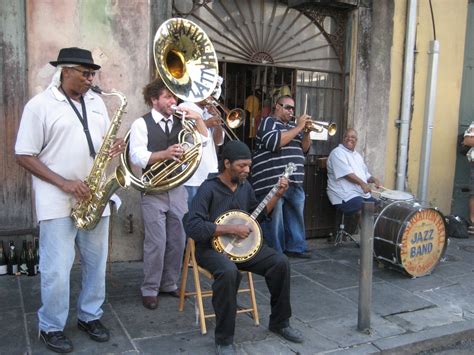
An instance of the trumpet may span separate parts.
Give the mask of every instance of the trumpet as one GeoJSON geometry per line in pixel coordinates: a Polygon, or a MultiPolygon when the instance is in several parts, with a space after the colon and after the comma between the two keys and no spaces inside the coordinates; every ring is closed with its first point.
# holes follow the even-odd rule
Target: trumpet
{"type": "Polygon", "coordinates": [[[313,131],[314,132],[321,133],[325,131],[327,131],[327,132],[329,136],[333,136],[336,134],[337,130],[337,124],[333,122],[317,121],[312,121],[310,126],[305,127],[304,131],[307,132],[313,131]]]}
{"type": "Polygon", "coordinates": [[[219,117],[222,122],[224,126],[224,132],[230,140],[234,140],[241,141],[233,130],[240,127],[245,122],[245,111],[239,108],[235,108],[231,110],[221,104],[215,99],[211,96],[205,100],[207,104],[217,108],[217,107],[221,109],[225,114],[226,116],[224,120],[219,114],[219,117]]]}

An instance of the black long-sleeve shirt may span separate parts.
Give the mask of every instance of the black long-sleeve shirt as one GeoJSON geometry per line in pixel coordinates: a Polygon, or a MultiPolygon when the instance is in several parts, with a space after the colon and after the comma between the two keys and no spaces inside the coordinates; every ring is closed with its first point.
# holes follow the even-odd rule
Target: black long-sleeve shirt
{"type": "MultiPolygon", "coordinates": [[[[195,240],[198,247],[209,246],[216,229],[216,224],[213,222],[222,214],[230,210],[240,210],[251,213],[258,205],[253,188],[247,180],[237,186],[237,190],[233,191],[226,185],[216,175],[209,178],[202,183],[193,199],[187,220],[185,224],[185,230],[187,235],[195,240]]],[[[260,220],[266,216],[266,208],[257,219],[260,220]]]]}

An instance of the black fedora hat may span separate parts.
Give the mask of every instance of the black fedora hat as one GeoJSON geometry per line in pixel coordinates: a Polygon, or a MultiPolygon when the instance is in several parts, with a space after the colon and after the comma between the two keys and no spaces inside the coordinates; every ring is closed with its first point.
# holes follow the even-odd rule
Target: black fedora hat
{"type": "Polygon", "coordinates": [[[57,65],[64,64],[77,64],[92,68],[92,69],[96,70],[100,69],[100,66],[94,63],[91,52],[87,50],[76,47],[69,48],[64,48],[59,51],[58,57],[56,61],[51,61],[50,64],[56,67],[57,65]]]}

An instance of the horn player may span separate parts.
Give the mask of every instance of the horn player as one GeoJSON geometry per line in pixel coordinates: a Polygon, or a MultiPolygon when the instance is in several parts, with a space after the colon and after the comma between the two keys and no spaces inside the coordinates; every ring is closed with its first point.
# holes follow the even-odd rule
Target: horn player
{"type": "MultiPolygon", "coordinates": [[[[235,354],[233,343],[237,305],[237,293],[242,276],[239,270],[249,271],[264,276],[271,295],[271,311],[269,323],[269,330],[290,341],[299,343],[304,340],[300,331],[291,327],[289,321],[291,315],[290,294],[290,267],[286,256],[265,245],[256,254],[252,259],[236,264],[224,254],[212,249],[211,242],[213,237],[224,234],[233,234],[241,238],[249,237],[250,229],[248,225],[240,224],[219,225],[214,222],[220,215],[231,209],[238,209],[250,213],[258,204],[253,188],[247,180],[252,162],[250,150],[245,143],[238,141],[229,141],[223,148],[222,159],[218,173],[204,181],[198,190],[185,225],[187,235],[196,241],[196,257],[198,264],[213,274],[213,288],[212,302],[216,316],[215,343],[217,354],[235,354]]],[[[288,179],[280,178],[277,192],[268,202],[264,212],[267,216],[278,201],[285,193],[288,188],[288,179]]]]}
{"type": "MultiPolygon", "coordinates": [[[[179,297],[177,283],[179,278],[185,243],[185,236],[182,219],[187,210],[187,193],[183,184],[164,192],[147,192],[142,194],[141,202],[143,219],[145,231],[144,244],[144,279],[141,287],[142,301],[144,307],[151,310],[156,309],[158,305],[158,294],[179,297]]],[[[140,167],[145,171],[152,165],[161,161],[179,161],[184,152],[180,144],[178,136],[183,127],[180,118],[174,115],[177,98],[159,77],[144,87],[143,92],[144,102],[150,107],[151,111],[134,121],[131,127],[130,136],[130,159],[132,163],[140,167]]],[[[193,119],[203,142],[207,140],[208,131],[200,115],[186,108],[180,110],[185,113],[187,119],[193,119]]]]}
{"type": "Polygon", "coordinates": [[[303,113],[294,124],[292,120],[295,110],[295,103],[293,97],[285,95],[278,98],[271,114],[262,120],[257,131],[256,142],[256,150],[253,161],[254,167],[252,175],[252,184],[258,199],[262,199],[277,181],[284,167],[290,162],[296,164],[296,171],[291,175],[289,190],[278,203],[275,207],[271,221],[266,221],[261,225],[265,239],[270,246],[279,252],[291,257],[302,258],[311,258],[311,254],[307,247],[303,214],[305,197],[303,186],[305,155],[311,146],[310,132],[306,129],[311,123],[311,117],[303,113]]]}
{"type": "MultiPolygon", "coordinates": [[[[56,61],[49,62],[57,69],[49,86],[26,104],[22,116],[15,147],[16,161],[32,174],[36,205],[36,215],[40,225],[40,235],[41,307],[38,312],[40,338],[50,350],[60,353],[68,353],[74,350],[72,342],[64,332],[69,311],[70,287],[70,272],[74,261],[76,244],[81,255],[82,281],[76,309],[79,329],[87,333],[92,340],[102,342],[109,341],[109,330],[99,321],[103,314],[102,305],[105,298],[105,276],[108,246],[108,235],[110,210],[106,208],[96,227],[90,230],[77,229],[70,214],[77,201],[82,201],[90,196],[90,187],[83,182],[93,167],[95,154],[100,152],[102,142],[107,133],[110,122],[106,107],[100,96],[90,90],[96,73],[102,67],[95,63],[89,50],[73,47],[60,50],[56,61]]],[[[123,138],[114,140],[108,153],[111,157],[122,153],[123,138]]]]}

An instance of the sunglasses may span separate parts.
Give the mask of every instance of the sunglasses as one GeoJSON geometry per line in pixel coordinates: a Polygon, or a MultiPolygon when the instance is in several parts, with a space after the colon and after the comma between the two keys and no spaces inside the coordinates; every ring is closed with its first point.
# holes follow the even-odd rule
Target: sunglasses
{"type": "Polygon", "coordinates": [[[83,77],[88,78],[91,76],[94,78],[96,74],[96,71],[84,70],[85,71],[76,68],[74,67],[69,67],[69,69],[72,69],[76,71],[81,73],[83,77]]]}
{"type": "Polygon", "coordinates": [[[279,104],[282,108],[289,111],[289,110],[293,110],[294,112],[295,108],[295,107],[291,105],[287,104],[279,104]]]}

